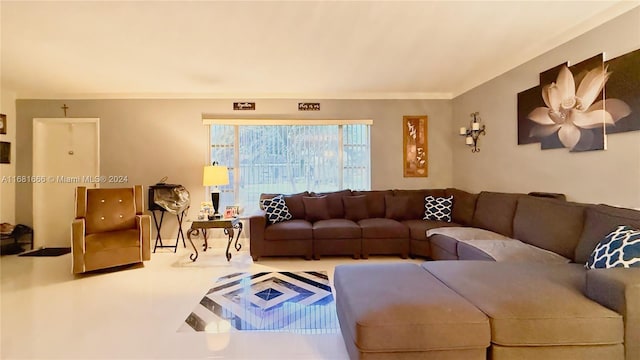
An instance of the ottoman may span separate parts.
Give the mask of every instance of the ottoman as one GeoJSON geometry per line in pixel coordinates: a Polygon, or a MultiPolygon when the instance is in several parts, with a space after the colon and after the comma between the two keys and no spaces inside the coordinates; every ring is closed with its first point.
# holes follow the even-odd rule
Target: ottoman
{"type": "Polygon", "coordinates": [[[491,338],[489,320],[482,312],[417,264],[395,263],[391,264],[365,264],[336,266],[334,274],[337,314],[345,344],[351,359],[485,359],[491,338]]]}

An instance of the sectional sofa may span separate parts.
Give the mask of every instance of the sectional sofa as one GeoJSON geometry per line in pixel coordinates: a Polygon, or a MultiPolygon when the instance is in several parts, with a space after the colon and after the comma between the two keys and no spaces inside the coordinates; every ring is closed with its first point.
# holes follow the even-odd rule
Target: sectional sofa
{"type": "Polygon", "coordinates": [[[484,192],[473,194],[457,189],[429,189],[316,194],[304,193],[285,197],[293,219],[269,225],[261,214],[250,218],[251,253],[254,258],[277,255],[315,257],[332,254],[365,257],[374,254],[397,254],[401,256],[428,256],[435,260],[418,265],[404,262],[383,265],[363,264],[337,266],[334,275],[338,316],[344,339],[351,358],[382,359],[467,359],[640,359],[640,268],[585,269],[584,265],[598,243],[619,226],[627,225],[640,230],[640,211],[603,205],[583,204],[523,194],[484,192]],[[453,197],[451,222],[423,220],[425,196],[453,197]],[[354,214],[353,203],[366,204],[367,213],[354,214]]]}

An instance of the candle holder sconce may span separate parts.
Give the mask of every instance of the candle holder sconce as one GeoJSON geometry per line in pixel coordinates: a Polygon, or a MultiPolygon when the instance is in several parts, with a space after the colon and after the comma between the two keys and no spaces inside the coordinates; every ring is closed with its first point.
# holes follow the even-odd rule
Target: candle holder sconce
{"type": "Polygon", "coordinates": [[[469,129],[461,127],[459,131],[459,135],[465,137],[465,144],[472,147],[472,152],[475,153],[480,151],[480,149],[477,145],[478,139],[481,134],[485,136],[485,125],[480,123],[481,120],[479,116],[479,112],[475,112],[470,114],[472,118],[469,129]]]}

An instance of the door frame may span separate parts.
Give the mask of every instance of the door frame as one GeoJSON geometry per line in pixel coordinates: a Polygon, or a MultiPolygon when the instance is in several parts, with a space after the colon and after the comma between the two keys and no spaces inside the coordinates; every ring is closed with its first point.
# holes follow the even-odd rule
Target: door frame
{"type": "MultiPolygon", "coordinates": [[[[95,168],[92,174],[86,175],[100,175],[100,118],[33,118],[32,147],[32,176],[43,176],[48,174],[43,174],[41,168],[42,167],[41,160],[37,156],[39,147],[42,142],[40,138],[43,134],[39,129],[43,129],[39,124],[58,124],[91,123],[95,124],[95,143],[96,149],[95,168]]],[[[40,229],[42,220],[38,215],[38,202],[35,200],[39,199],[42,191],[41,182],[35,181],[31,183],[32,187],[32,213],[34,232],[34,236],[42,231],[36,231],[40,229]]],[[[37,241],[37,236],[34,240],[34,247],[40,247],[45,245],[37,241]]],[[[95,183],[93,187],[99,187],[100,183],[95,183]]],[[[71,227],[71,222],[68,226],[71,227]]]]}

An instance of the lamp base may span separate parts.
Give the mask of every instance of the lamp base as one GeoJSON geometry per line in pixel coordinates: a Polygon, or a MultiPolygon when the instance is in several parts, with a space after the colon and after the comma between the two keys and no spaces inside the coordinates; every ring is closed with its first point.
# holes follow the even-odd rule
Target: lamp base
{"type": "Polygon", "coordinates": [[[216,191],[215,191],[211,193],[211,195],[212,205],[214,210],[214,214],[209,216],[209,220],[212,220],[221,218],[221,213],[220,215],[218,211],[219,205],[219,197],[220,193],[216,191]]]}

